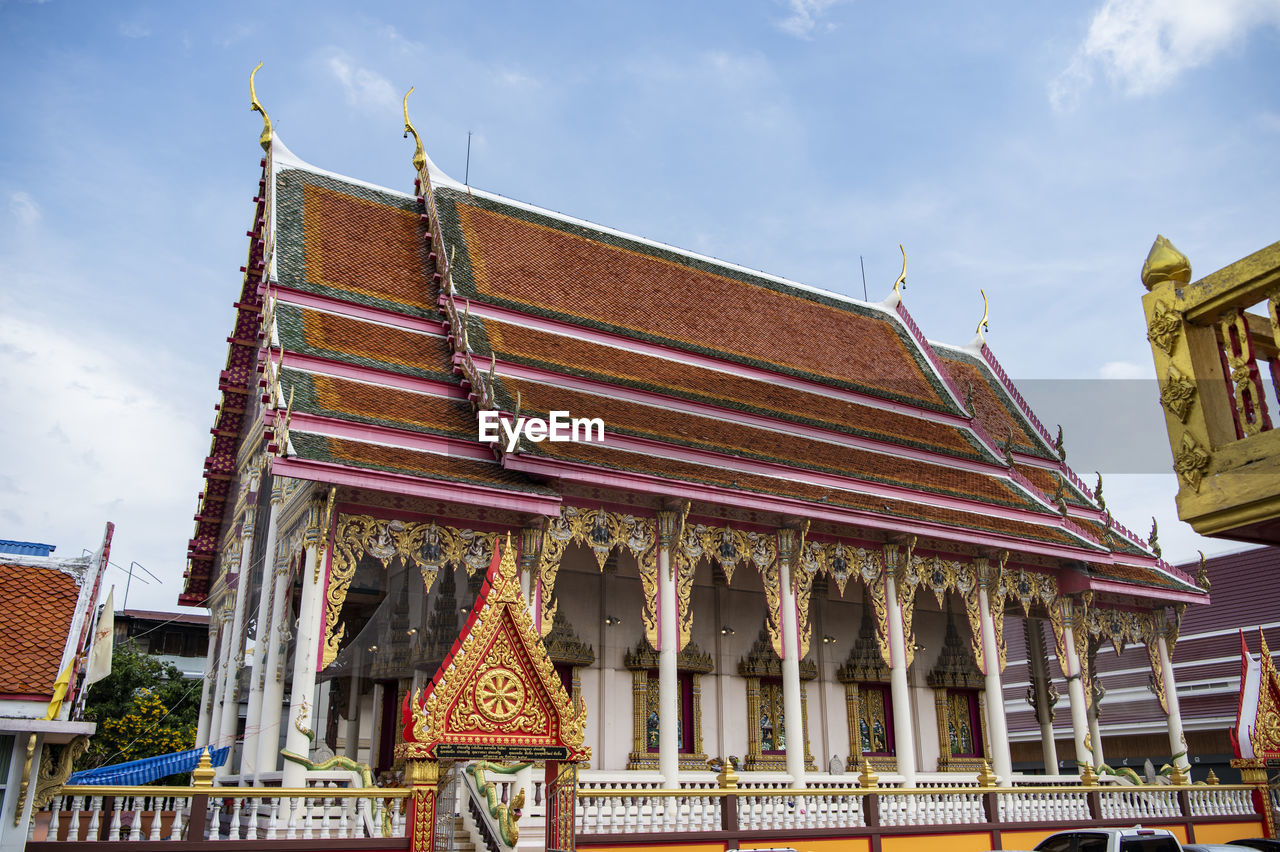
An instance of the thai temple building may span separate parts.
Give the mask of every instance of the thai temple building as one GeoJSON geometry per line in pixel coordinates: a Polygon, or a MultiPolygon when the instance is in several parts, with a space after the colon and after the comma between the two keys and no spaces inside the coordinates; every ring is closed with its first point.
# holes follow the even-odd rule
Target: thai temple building
{"type": "Polygon", "coordinates": [[[1172,662],[1184,608],[1209,601],[1206,583],[1162,561],[1157,544],[1129,532],[1067,464],[1066,447],[1030,410],[982,335],[953,345],[929,341],[910,317],[899,282],[881,303],[862,301],[750,270],[468,187],[444,174],[426,155],[405,109],[415,147],[401,187],[385,188],[316,168],[292,153],[265,121],[260,168],[244,176],[254,207],[229,341],[181,604],[208,607],[211,618],[198,745],[234,745],[219,782],[299,787],[338,758],[398,781],[403,707],[431,679],[464,625],[498,541],[512,539],[531,618],[575,706],[585,706],[590,763],[580,782],[674,788],[711,781],[708,760],[736,758],[742,783],[830,784],[870,767],[885,785],[971,784],[985,770],[1001,785],[1015,784],[1007,713],[1025,716],[1029,691],[1044,758],[1029,774],[1090,773],[1102,763],[1091,666],[1100,646],[1142,645],[1162,717],[1154,762],[1189,768],[1172,662]],[[1057,730],[1069,718],[1070,744],[1055,744],[1050,682],[1063,683],[1057,730]],[[1020,662],[1017,686],[1007,684],[1010,647],[1020,662]]]}

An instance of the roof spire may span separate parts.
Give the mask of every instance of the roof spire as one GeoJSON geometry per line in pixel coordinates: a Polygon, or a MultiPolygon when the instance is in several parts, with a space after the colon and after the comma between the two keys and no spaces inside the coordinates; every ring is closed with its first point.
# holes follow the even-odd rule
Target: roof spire
{"type": "Polygon", "coordinates": [[[262,67],[263,63],[259,62],[251,73],[250,82],[251,111],[257,111],[262,115],[264,123],[263,129],[259,140],[261,147],[269,152],[273,135],[273,128],[272,123],[267,113],[257,98],[254,79],[258,70],[262,67]]]}
{"type": "Polygon", "coordinates": [[[902,270],[893,287],[893,293],[898,303],[901,303],[902,299],[901,289],[905,288],[907,263],[906,259],[905,250],[900,242],[900,249],[903,259],[903,263],[902,270]]]}
{"type": "Polygon", "coordinates": [[[980,287],[980,293],[982,296],[984,304],[984,313],[975,331],[980,345],[985,345],[985,339],[984,332],[989,330],[989,302],[984,290],[980,287]]]}
{"type": "Polygon", "coordinates": [[[406,94],[403,101],[404,133],[406,139],[411,132],[415,140],[415,149],[412,161],[416,171],[421,172],[426,162],[426,155],[419,135],[410,120],[407,105],[408,98],[413,92],[416,87],[411,87],[406,94]]]}

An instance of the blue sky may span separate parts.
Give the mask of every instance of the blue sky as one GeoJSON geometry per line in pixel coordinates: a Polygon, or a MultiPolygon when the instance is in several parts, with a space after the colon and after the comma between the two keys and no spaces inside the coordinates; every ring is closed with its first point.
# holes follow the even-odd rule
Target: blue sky
{"type": "MultiPolygon", "coordinates": [[[[461,179],[470,130],[473,185],[565,213],[861,298],[861,255],[871,299],[883,299],[899,270],[901,241],[910,261],[906,303],[929,338],[962,345],[974,334],[984,288],[993,303],[988,341],[1011,375],[1053,402],[1045,380],[1140,380],[1152,375],[1137,272],[1156,233],[1171,237],[1201,276],[1280,237],[1280,0],[1107,0],[1068,5],[1008,2],[887,4],[833,0],[677,3],[403,3],[210,3],[0,2],[0,401],[0,537],[50,541],[70,555],[95,545],[108,518],[119,524],[114,562],[139,561],[165,582],[131,590],[130,607],[173,608],[190,532],[257,178],[259,118],[248,111],[247,74],[259,60],[258,93],[290,149],[314,165],[395,188],[411,188],[410,144],[401,137],[400,97],[414,84],[411,110],[434,162],[461,179]]],[[[1106,496],[1122,522],[1144,535],[1156,514],[1168,558],[1234,547],[1200,540],[1176,520],[1173,479],[1159,464],[1107,468],[1106,496]]],[[[1135,409],[1156,415],[1113,427],[1096,411],[1071,447],[1105,443],[1109,427],[1168,460],[1152,383],[1132,382],[1135,409]]],[[[1081,411],[1042,411],[1050,426],[1081,411]]],[[[1090,456],[1070,458],[1090,482],[1090,456]]]]}

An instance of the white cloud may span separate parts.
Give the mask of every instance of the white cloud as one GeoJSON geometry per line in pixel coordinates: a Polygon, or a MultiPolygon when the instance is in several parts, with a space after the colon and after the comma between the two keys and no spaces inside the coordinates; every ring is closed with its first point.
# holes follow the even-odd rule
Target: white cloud
{"type": "Polygon", "coordinates": [[[138,22],[122,22],[118,28],[119,34],[125,37],[133,39],[144,38],[151,35],[151,30],[144,25],[138,22]]]}
{"type": "Polygon", "coordinates": [[[42,214],[39,205],[31,195],[24,191],[11,191],[9,195],[9,205],[10,211],[24,226],[31,226],[40,220],[42,214]]]}
{"type": "Polygon", "coordinates": [[[1103,365],[1099,370],[1099,378],[1107,380],[1129,380],[1153,378],[1153,367],[1149,364],[1143,365],[1125,361],[1111,361],[1103,365]]]}
{"type": "Polygon", "coordinates": [[[823,32],[835,29],[835,23],[820,21],[821,17],[833,6],[841,0],[788,0],[787,5],[791,13],[787,18],[777,21],[776,26],[783,31],[799,38],[810,39],[820,26],[823,32]]]}
{"type": "Polygon", "coordinates": [[[367,68],[354,66],[346,54],[336,53],[329,58],[327,63],[330,71],[343,87],[349,104],[376,110],[399,106],[399,100],[390,82],[383,76],[367,68]]]}
{"type": "Polygon", "coordinates": [[[142,590],[135,584],[131,604],[173,608],[199,482],[200,461],[209,439],[200,435],[209,427],[186,415],[166,389],[174,377],[158,365],[179,363],[171,353],[145,350],[126,337],[85,338],[40,319],[21,318],[7,312],[0,314],[0,398],[25,401],[25,416],[0,420],[0,445],[7,447],[5,476],[0,488],[0,518],[5,519],[10,537],[49,542],[58,545],[58,555],[77,556],[83,547],[96,547],[106,520],[117,522],[117,553],[124,565],[136,557],[166,581],[142,590]]]}
{"type": "Polygon", "coordinates": [[[1280,26],[1280,0],[1107,0],[1091,21],[1088,33],[1066,68],[1049,84],[1049,97],[1055,109],[1071,109],[1093,81],[1095,70],[1100,68],[1117,88],[1132,98],[1151,94],[1168,87],[1181,73],[1208,63],[1219,54],[1241,41],[1251,31],[1259,28],[1280,26]]]}

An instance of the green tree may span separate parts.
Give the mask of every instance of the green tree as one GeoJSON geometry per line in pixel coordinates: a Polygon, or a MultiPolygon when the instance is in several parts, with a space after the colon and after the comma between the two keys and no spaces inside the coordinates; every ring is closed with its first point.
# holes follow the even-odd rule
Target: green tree
{"type": "Polygon", "coordinates": [[[124,642],[113,649],[111,674],[91,687],[86,700],[85,717],[98,722],[98,728],[91,740],[89,749],[78,763],[77,769],[86,769],[179,751],[193,747],[198,718],[201,681],[184,680],[178,668],[153,656],[138,652],[130,642],[124,642]]]}

